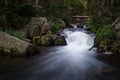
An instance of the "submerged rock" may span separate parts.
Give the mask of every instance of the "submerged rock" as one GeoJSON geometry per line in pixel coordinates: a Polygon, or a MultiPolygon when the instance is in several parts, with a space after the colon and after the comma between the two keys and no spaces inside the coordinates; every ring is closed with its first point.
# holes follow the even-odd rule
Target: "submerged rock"
{"type": "Polygon", "coordinates": [[[36,53],[37,51],[38,53],[38,49],[36,48],[37,47],[27,42],[21,40],[6,33],[2,32],[0,32],[0,52],[5,53],[7,53],[11,55],[26,55],[27,53],[27,55],[36,53]]]}

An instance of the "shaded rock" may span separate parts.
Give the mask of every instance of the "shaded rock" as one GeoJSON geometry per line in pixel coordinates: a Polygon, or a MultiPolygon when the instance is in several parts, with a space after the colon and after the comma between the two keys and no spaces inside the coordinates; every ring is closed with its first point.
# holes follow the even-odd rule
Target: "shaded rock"
{"type": "Polygon", "coordinates": [[[49,26],[48,23],[44,23],[44,24],[41,30],[42,34],[46,34],[49,30],[49,26]]]}
{"type": "Polygon", "coordinates": [[[64,36],[56,36],[56,40],[55,38],[54,42],[55,40],[54,45],[67,45],[66,41],[64,36]]]}
{"type": "Polygon", "coordinates": [[[115,29],[117,33],[116,36],[116,38],[120,40],[120,18],[115,25],[115,29]]]}
{"type": "Polygon", "coordinates": [[[6,33],[2,32],[0,32],[0,49],[1,47],[0,52],[9,53],[11,55],[15,54],[16,55],[26,55],[26,53],[29,54],[28,52],[30,52],[34,53],[33,54],[38,51],[36,47],[36,49],[34,48],[35,46],[27,42],[21,40],[6,33]],[[31,50],[30,48],[29,51],[28,50],[29,46],[31,46],[31,50]],[[35,51],[32,51],[33,50],[35,51]]]}
{"type": "Polygon", "coordinates": [[[46,33],[49,29],[48,23],[46,18],[44,17],[33,17],[29,23],[22,29],[18,30],[17,32],[24,36],[24,38],[30,38],[31,39],[35,36],[37,36],[41,34],[42,33],[46,33]]]}
{"type": "Polygon", "coordinates": [[[38,54],[39,52],[38,47],[37,46],[29,45],[26,50],[26,56],[30,56],[34,54],[38,54]]]}
{"type": "Polygon", "coordinates": [[[83,24],[81,23],[74,23],[76,24],[78,28],[83,28],[83,24]]]}
{"type": "Polygon", "coordinates": [[[98,52],[101,53],[105,52],[104,47],[103,45],[99,45],[97,49],[98,52]]]}
{"type": "Polygon", "coordinates": [[[116,38],[120,40],[120,31],[119,31],[116,36],[118,37],[116,38]]]}
{"type": "Polygon", "coordinates": [[[119,54],[120,52],[120,41],[116,41],[110,46],[112,46],[111,51],[115,53],[115,54],[119,54]]]}
{"type": "Polygon", "coordinates": [[[83,29],[87,30],[85,31],[90,31],[90,27],[87,27],[83,29]]]}
{"type": "Polygon", "coordinates": [[[48,46],[61,45],[66,45],[67,44],[64,36],[60,36],[52,34],[51,33],[50,31],[48,34],[44,35],[40,36],[42,37],[38,36],[34,37],[34,43],[39,44],[37,45],[48,46]]]}
{"type": "Polygon", "coordinates": [[[40,42],[41,40],[40,45],[42,45],[46,46],[50,45],[50,40],[52,40],[51,36],[47,35],[45,35],[41,37],[40,42]]]}

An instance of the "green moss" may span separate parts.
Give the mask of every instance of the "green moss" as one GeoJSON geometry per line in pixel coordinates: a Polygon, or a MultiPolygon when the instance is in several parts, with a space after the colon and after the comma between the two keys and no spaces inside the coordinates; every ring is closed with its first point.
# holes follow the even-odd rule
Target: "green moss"
{"type": "Polygon", "coordinates": [[[22,40],[23,38],[24,37],[13,29],[10,28],[9,30],[5,30],[7,31],[5,32],[9,34],[22,40]]]}
{"type": "Polygon", "coordinates": [[[10,48],[10,53],[18,53],[19,52],[17,48],[10,48]]]}

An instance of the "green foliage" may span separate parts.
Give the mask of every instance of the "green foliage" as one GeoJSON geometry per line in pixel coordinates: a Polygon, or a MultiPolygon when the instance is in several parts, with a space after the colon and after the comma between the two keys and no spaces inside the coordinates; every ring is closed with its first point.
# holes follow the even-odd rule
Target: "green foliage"
{"type": "Polygon", "coordinates": [[[10,53],[18,53],[19,52],[17,48],[10,48],[10,53]]]}
{"type": "Polygon", "coordinates": [[[21,5],[19,11],[18,9],[18,13],[20,16],[33,17],[31,16],[36,16],[36,9],[32,4],[28,3],[21,5]]]}
{"type": "Polygon", "coordinates": [[[107,25],[104,25],[100,27],[92,26],[90,27],[93,32],[96,33],[96,36],[102,36],[103,35],[107,38],[114,38],[115,36],[115,30],[113,29],[111,29],[111,24],[107,25]],[[98,29],[96,31],[96,28],[99,28],[98,29]]]}
{"type": "Polygon", "coordinates": [[[54,23],[51,29],[52,32],[54,33],[61,28],[61,24],[58,23],[54,23]]]}
{"type": "Polygon", "coordinates": [[[95,25],[91,25],[91,27],[90,27],[92,31],[95,33],[97,38],[99,38],[102,37],[102,40],[100,41],[100,44],[102,44],[102,45],[107,45],[113,42],[115,38],[115,30],[113,28],[111,28],[111,24],[108,24],[108,25],[104,25],[100,27],[99,28],[96,26],[95,25]],[[102,36],[103,36],[103,37],[102,36]]]}
{"type": "Polygon", "coordinates": [[[10,28],[10,29],[5,32],[11,35],[20,39],[23,39],[23,36],[22,35],[18,33],[14,30],[10,28]]]}

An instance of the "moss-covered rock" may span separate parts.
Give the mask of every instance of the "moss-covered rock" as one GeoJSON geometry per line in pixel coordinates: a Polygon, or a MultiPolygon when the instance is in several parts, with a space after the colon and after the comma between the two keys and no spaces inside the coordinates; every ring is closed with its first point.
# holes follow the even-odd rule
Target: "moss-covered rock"
{"type": "Polygon", "coordinates": [[[45,17],[32,17],[30,22],[26,25],[25,26],[25,27],[17,31],[19,33],[22,35],[23,35],[24,38],[31,38],[31,39],[36,36],[38,36],[43,33],[45,33],[49,30],[48,21],[47,23],[47,18],[45,17]]]}
{"type": "Polygon", "coordinates": [[[47,35],[45,35],[41,37],[40,41],[41,45],[42,45],[46,46],[50,44],[50,40],[51,38],[47,35]]]}
{"type": "Polygon", "coordinates": [[[17,54],[15,53],[20,53],[16,47],[12,48],[10,48],[10,53],[17,54]]]}
{"type": "MultiPolygon", "coordinates": [[[[0,32],[0,52],[2,52],[2,53],[9,53],[10,55],[15,54],[15,55],[25,55],[28,51],[27,50],[28,50],[28,47],[31,46],[31,49],[29,49],[29,50],[32,50],[32,47],[34,50],[37,50],[37,48],[36,49],[34,49],[34,45],[31,44],[27,42],[25,42],[21,40],[6,33],[3,32],[0,32]]],[[[31,51],[29,51],[30,53],[31,51]]],[[[33,53],[35,53],[32,51],[33,53]]],[[[36,51],[35,52],[36,52],[36,51]]]]}
{"type": "Polygon", "coordinates": [[[61,45],[66,45],[67,44],[64,36],[61,36],[55,35],[50,32],[48,34],[34,37],[34,43],[35,43],[42,46],[48,46],[61,45]]]}

